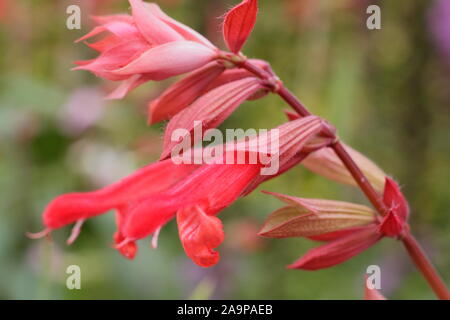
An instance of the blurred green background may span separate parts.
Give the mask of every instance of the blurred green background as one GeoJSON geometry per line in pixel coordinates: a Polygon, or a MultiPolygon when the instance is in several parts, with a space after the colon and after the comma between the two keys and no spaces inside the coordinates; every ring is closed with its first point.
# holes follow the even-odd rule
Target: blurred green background
{"type": "MultiPolygon", "coordinates": [[[[282,204],[259,191],[263,189],[305,197],[317,197],[366,203],[359,191],[312,174],[300,166],[262,186],[221,213],[227,237],[220,248],[221,262],[210,269],[197,268],[184,254],[173,222],[162,230],[158,250],[150,249],[150,240],[142,240],[136,260],[128,261],[111,248],[114,220],[112,213],[87,221],[77,241],[71,247],[65,246],[70,227],[53,232],[53,242],[27,239],[24,232],[41,230],[41,211],[52,198],[64,192],[91,190],[110,183],[157,158],[161,149],[163,125],[146,126],[145,105],[175,79],[143,85],[121,101],[105,101],[101,98],[115,86],[84,71],[69,71],[75,60],[94,58],[95,52],[73,41],[93,28],[88,15],[126,12],[129,4],[124,0],[0,0],[0,299],[183,299],[194,298],[255,299],[362,299],[363,279],[367,265],[376,264],[382,268],[382,292],[390,299],[434,299],[433,294],[411,264],[400,243],[389,238],[341,266],[314,272],[286,270],[286,266],[316,244],[304,239],[269,240],[259,238],[255,235],[267,215],[282,204]],[[83,21],[81,30],[67,30],[66,25],[66,7],[71,4],[81,5],[83,21]],[[65,285],[67,265],[80,265],[82,273],[82,290],[68,290],[65,285]]],[[[412,227],[446,280],[450,284],[450,151],[449,138],[450,72],[450,0],[404,0],[400,1],[326,0],[261,0],[257,26],[243,51],[249,56],[268,60],[287,86],[314,112],[335,124],[342,139],[370,157],[400,182],[412,206],[412,227]],[[381,6],[382,30],[368,30],[366,9],[371,3],[381,6]]],[[[161,0],[156,2],[170,15],[202,32],[222,47],[219,18],[236,0],[161,0]]],[[[222,128],[271,128],[285,121],[282,111],[286,106],[274,95],[257,101],[247,102],[224,123],[222,128]]]]}

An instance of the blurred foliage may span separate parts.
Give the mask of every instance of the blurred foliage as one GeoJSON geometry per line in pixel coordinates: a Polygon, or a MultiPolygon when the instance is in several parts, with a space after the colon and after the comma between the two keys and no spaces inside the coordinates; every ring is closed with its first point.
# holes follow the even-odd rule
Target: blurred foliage
{"type": "MultiPolygon", "coordinates": [[[[91,28],[89,14],[108,14],[129,10],[126,0],[69,1],[53,0],[0,0],[7,5],[0,17],[0,299],[97,299],[112,298],[131,299],[224,298],[247,299],[360,299],[363,295],[363,276],[368,264],[379,264],[382,269],[382,291],[389,298],[431,299],[435,297],[408,260],[401,245],[389,239],[343,265],[316,272],[285,270],[286,266],[315,244],[302,239],[266,240],[257,238],[255,232],[269,213],[281,205],[278,201],[259,192],[264,189],[305,197],[318,197],[366,202],[358,190],[327,181],[299,167],[269,182],[221,213],[227,237],[220,249],[222,260],[210,270],[197,267],[186,257],[179,242],[175,223],[170,223],[161,233],[158,250],[152,250],[148,241],[142,241],[135,261],[127,261],[110,247],[114,224],[113,214],[107,214],[87,222],[79,239],[70,248],[64,245],[70,228],[54,232],[53,242],[28,240],[23,233],[41,228],[40,215],[46,204],[55,196],[68,191],[90,190],[114,181],[158,157],[163,126],[147,127],[145,117],[145,105],[171,82],[145,84],[121,101],[103,101],[99,98],[115,86],[84,72],[69,72],[73,61],[94,57],[94,53],[73,41],[91,28]],[[82,30],[69,30],[65,27],[66,7],[70,4],[81,4],[83,19],[82,30]],[[78,264],[82,271],[82,289],[69,291],[65,286],[67,265],[78,264]]],[[[244,49],[246,55],[268,60],[283,80],[312,111],[326,118],[336,125],[341,138],[373,159],[400,182],[412,205],[412,225],[446,279],[450,284],[450,146],[448,142],[450,92],[449,57],[440,53],[432,42],[427,24],[430,18],[429,8],[436,1],[290,0],[276,1],[260,0],[261,9],[254,34],[244,49]],[[374,3],[381,5],[383,29],[370,31],[366,27],[366,7],[374,3]]],[[[172,16],[196,28],[221,45],[219,17],[235,0],[159,0],[159,4],[172,16]]],[[[274,95],[260,100],[246,103],[225,122],[222,128],[271,128],[285,121],[282,111],[287,106],[274,95]]]]}

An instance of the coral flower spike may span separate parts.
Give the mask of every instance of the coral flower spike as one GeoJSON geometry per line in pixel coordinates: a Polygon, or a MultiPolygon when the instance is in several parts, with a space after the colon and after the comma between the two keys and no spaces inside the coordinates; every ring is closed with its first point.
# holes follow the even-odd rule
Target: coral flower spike
{"type": "MultiPolygon", "coordinates": [[[[180,239],[187,255],[198,265],[208,267],[218,262],[219,254],[214,250],[223,240],[223,231],[221,222],[216,216],[221,210],[227,207],[248,190],[249,186],[253,187],[264,180],[259,179],[262,168],[271,164],[267,162],[269,150],[266,146],[271,143],[270,139],[255,137],[261,144],[261,151],[253,151],[244,140],[228,145],[224,153],[213,156],[208,163],[200,164],[175,163],[172,158],[151,164],[116,183],[96,191],[80,193],[72,193],[61,195],[50,202],[44,211],[43,222],[46,228],[39,236],[45,235],[55,229],[74,223],[74,230],[67,243],[72,243],[80,232],[82,223],[87,219],[115,209],[117,230],[114,236],[115,248],[126,257],[132,259],[137,251],[137,240],[153,235],[153,246],[156,246],[156,240],[160,229],[175,216],[178,223],[180,239]],[[266,157],[259,158],[255,163],[241,164],[235,162],[228,164],[223,162],[231,155],[237,159],[243,154],[245,158],[254,152],[262,152],[266,157]]],[[[281,166],[301,151],[308,141],[320,133],[324,126],[323,122],[320,118],[311,116],[284,124],[271,131],[279,133],[279,157],[281,166]]]]}
{"type": "MultiPolygon", "coordinates": [[[[52,200],[42,212],[44,231],[27,235],[32,239],[48,236],[56,229],[74,225],[66,244],[71,244],[77,239],[86,220],[113,211],[116,226],[112,247],[127,259],[134,259],[138,250],[138,241],[151,236],[151,247],[157,248],[159,231],[172,220],[176,221],[181,244],[187,256],[198,266],[211,267],[220,261],[219,247],[225,238],[223,225],[218,215],[238,199],[252,192],[262,183],[284,173],[301,163],[309,170],[328,179],[360,188],[373,207],[337,200],[303,198],[265,191],[285,204],[267,217],[259,235],[270,238],[302,237],[320,243],[289,265],[289,269],[318,270],[344,263],[387,237],[401,241],[415,264],[440,299],[450,299],[449,291],[411,232],[408,222],[410,208],[398,184],[372,161],[340,140],[335,128],[325,120],[311,113],[285,85],[266,61],[247,58],[241,51],[255,27],[258,11],[258,0],[241,0],[224,15],[222,33],[228,51],[222,51],[196,31],[165,14],[157,4],[136,0],[129,0],[131,13],[92,17],[97,26],[77,41],[82,41],[98,53],[94,59],[75,62],[75,70],[86,70],[99,77],[120,83],[106,98],[119,100],[141,84],[181,76],[148,104],[148,124],[166,121],[161,155],[158,161],[140,169],[121,180],[98,190],[63,194],[52,200]],[[276,94],[296,112],[287,112],[288,121],[271,130],[261,130],[259,134],[249,134],[252,130],[235,130],[231,136],[227,130],[226,144],[214,128],[220,127],[245,101],[258,99],[270,93],[276,94]],[[235,141],[242,133],[244,137],[235,141]]],[[[366,288],[366,299],[384,299],[380,292],[366,288]]]]}

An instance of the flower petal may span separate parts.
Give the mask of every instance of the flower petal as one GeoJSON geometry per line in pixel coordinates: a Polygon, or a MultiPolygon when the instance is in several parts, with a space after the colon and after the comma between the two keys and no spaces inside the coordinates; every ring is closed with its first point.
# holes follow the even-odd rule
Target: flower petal
{"type": "Polygon", "coordinates": [[[122,68],[115,70],[113,74],[120,75],[124,75],[141,74],[145,73],[154,80],[162,80],[172,76],[188,72],[203,66],[215,58],[217,52],[196,42],[188,41],[175,41],[151,48],[144,52],[138,57],[127,65],[122,68]]]}
{"type": "MultiPolygon", "coordinates": [[[[131,241],[124,244],[117,248],[118,251],[126,258],[132,260],[136,256],[138,249],[138,247],[135,241],[131,241]]],[[[114,235],[114,241],[116,245],[120,245],[125,239],[123,235],[118,232],[117,231],[114,235]]]]}
{"type": "Polygon", "coordinates": [[[136,74],[125,80],[113,91],[104,98],[110,100],[117,99],[121,99],[126,96],[129,92],[142,84],[150,80],[148,78],[146,75],[136,74]]]}
{"type": "Polygon", "coordinates": [[[138,56],[149,47],[140,41],[128,41],[130,42],[120,44],[104,51],[96,58],[86,63],[79,63],[78,67],[73,68],[73,70],[86,70],[90,71],[96,75],[113,81],[123,80],[129,78],[129,75],[113,73],[112,70],[125,66],[137,56],[138,56]]]}
{"type": "MultiPolygon", "coordinates": [[[[169,119],[176,114],[193,103],[198,98],[204,94],[218,87],[228,83],[250,77],[254,77],[254,75],[248,71],[243,69],[231,69],[225,70],[225,67],[214,61],[200,69],[193,72],[167,89],[160,97],[149,104],[149,123],[153,124],[160,121],[169,119]]],[[[254,63],[260,65],[265,65],[257,59],[249,59],[254,63]]],[[[251,99],[252,97],[247,98],[251,99]]]]}
{"type": "MultiPolygon", "coordinates": [[[[125,257],[129,259],[134,259],[135,256],[138,250],[138,247],[135,241],[131,241],[117,248],[120,253],[125,257]]],[[[116,221],[117,229],[118,229],[115,233],[113,238],[116,245],[116,246],[122,243],[126,239],[123,235],[121,230],[123,222],[123,217],[124,213],[120,208],[116,214],[116,221]]]]}
{"type": "Polygon", "coordinates": [[[216,62],[211,62],[202,68],[193,72],[171,86],[157,99],[153,101],[149,104],[149,123],[153,124],[160,121],[169,119],[176,114],[188,106],[199,97],[210,84],[212,82],[226,69],[216,62]]]}
{"type": "Polygon", "coordinates": [[[113,15],[109,15],[95,16],[97,15],[91,16],[92,20],[101,25],[105,25],[111,22],[120,22],[127,23],[132,25],[134,24],[132,15],[127,14],[111,14],[113,15]]]}
{"type": "MultiPolygon", "coordinates": [[[[164,159],[171,155],[172,149],[187,137],[193,132],[196,124],[202,125],[204,134],[206,129],[217,127],[221,123],[245,100],[263,86],[258,78],[246,78],[241,80],[229,83],[210,91],[198,99],[190,106],[179,113],[170,120],[166,129],[164,138],[163,152],[160,159],[164,159]],[[172,138],[175,130],[185,129],[186,135],[179,138],[179,141],[173,141],[172,138]]],[[[200,139],[203,137],[194,137],[192,144],[196,142],[195,138],[200,139]]]]}
{"type": "Polygon", "coordinates": [[[151,234],[159,227],[171,219],[179,209],[190,206],[199,205],[210,214],[214,214],[233,203],[241,194],[243,189],[258,175],[261,165],[244,165],[211,164],[202,166],[184,179],[162,194],[152,196],[145,199],[129,209],[124,225],[123,232],[126,237],[133,240],[143,238],[151,234]]]}
{"type": "Polygon", "coordinates": [[[184,38],[177,32],[170,27],[159,19],[154,14],[145,4],[142,0],[129,0],[132,10],[132,14],[137,27],[140,31],[145,39],[152,45],[157,45],[162,44],[173,41],[180,41],[184,38]]]}
{"type": "Polygon", "coordinates": [[[113,15],[111,16],[93,17],[94,21],[100,24],[108,31],[114,35],[124,40],[130,40],[130,38],[136,39],[140,39],[144,40],[141,35],[139,31],[136,27],[130,15],[113,15]]]}
{"type": "Polygon", "coordinates": [[[75,40],[75,43],[82,41],[97,35],[107,30],[106,29],[104,26],[97,26],[93,28],[93,29],[83,36],[75,40]]]}
{"type": "Polygon", "coordinates": [[[154,233],[172,219],[179,208],[183,206],[184,203],[182,198],[177,197],[168,194],[168,191],[160,194],[153,194],[138,202],[133,203],[126,208],[122,231],[125,238],[129,241],[133,241],[144,238],[154,233]]]}
{"type": "Polygon", "coordinates": [[[258,8],[257,4],[257,0],[243,0],[240,4],[231,9],[225,16],[223,27],[223,37],[228,47],[232,52],[237,53],[241,50],[254,27],[256,20],[258,8]]]}
{"type": "Polygon", "coordinates": [[[219,253],[213,250],[215,248],[219,246],[224,240],[224,235],[222,223],[217,217],[208,215],[198,206],[194,206],[180,209],[177,214],[177,220],[180,239],[187,255],[198,265],[204,267],[209,267],[214,265],[220,260],[219,253]]]}
{"type": "MultiPolygon", "coordinates": [[[[271,167],[277,164],[273,162],[278,160],[278,169],[275,173],[271,174],[267,172],[263,175],[261,175],[250,184],[244,193],[247,194],[254,190],[257,186],[263,182],[273,178],[287,171],[292,168],[300,162],[306,157],[307,153],[305,154],[304,149],[312,139],[313,139],[323,130],[326,125],[321,117],[313,116],[309,116],[286,123],[274,129],[278,131],[279,139],[279,145],[275,153],[271,153],[271,161],[265,165],[271,167]]],[[[333,140],[324,138],[323,145],[317,147],[323,147],[329,144],[333,140]]],[[[257,141],[263,147],[259,149],[268,150],[272,147],[264,147],[264,141],[257,141]]],[[[271,140],[272,135],[271,130],[267,136],[271,140]]]]}
{"type": "Polygon", "coordinates": [[[199,167],[196,165],[174,165],[170,160],[155,163],[141,169],[116,183],[97,191],[81,193],[70,193],[62,195],[54,199],[46,208],[43,215],[44,225],[52,230],[74,222],[78,220],[88,218],[106,212],[106,211],[151,195],[166,189],[170,187],[199,167]]]}
{"type": "Polygon", "coordinates": [[[121,39],[114,35],[109,35],[100,40],[96,42],[91,43],[85,42],[85,44],[94,50],[98,51],[99,52],[103,52],[112,48],[120,44],[122,41],[121,39]]]}
{"type": "MultiPolygon", "coordinates": [[[[119,43],[125,41],[132,41],[136,40],[145,41],[135,26],[131,17],[127,15],[113,15],[109,16],[103,16],[93,17],[93,20],[101,25],[91,30],[89,33],[78,39],[74,42],[79,42],[87,39],[106,31],[110,32],[111,34],[99,41],[94,44],[87,44],[90,46],[95,48],[96,47],[102,45],[101,47],[110,47],[115,43],[119,43]]],[[[98,51],[104,51],[104,48],[103,49],[98,51]]]]}
{"type": "Polygon", "coordinates": [[[153,3],[145,3],[148,9],[157,17],[168,25],[173,29],[179,33],[184,39],[197,42],[214,49],[215,47],[211,42],[202,35],[196,31],[172,18],[163,12],[157,4],[153,3]]]}
{"type": "Polygon", "coordinates": [[[360,253],[370,247],[381,239],[381,234],[377,233],[376,226],[370,226],[362,230],[354,233],[347,236],[312,249],[309,251],[302,257],[288,267],[292,269],[317,270],[333,266],[341,263],[360,253]]]}

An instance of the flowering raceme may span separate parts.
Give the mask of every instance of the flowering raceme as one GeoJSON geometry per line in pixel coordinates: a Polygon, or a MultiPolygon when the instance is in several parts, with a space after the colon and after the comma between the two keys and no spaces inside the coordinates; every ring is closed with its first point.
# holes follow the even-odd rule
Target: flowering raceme
{"type": "MultiPolygon", "coordinates": [[[[180,237],[187,254],[200,266],[209,266],[217,263],[218,255],[211,250],[223,242],[215,237],[223,238],[221,225],[217,218],[212,218],[219,211],[233,202],[247,185],[259,172],[260,165],[237,165],[215,164],[202,166],[185,164],[175,165],[170,159],[149,165],[115,184],[93,192],[65,194],[54,199],[46,208],[43,215],[43,222],[46,227],[45,234],[57,228],[101,214],[111,209],[116,209],[117,231],[114,237],[116,247],[126,258],[133,258],[137,250],[136,240],[146,237],[153,234],[157,236],[160,228],[176,215],[180,231],[180,237]],[[186,232],[189,228],[194,232],[186,232]]],[[[74,232],[79,233],[78,225],[74,232]]],[[[72,242],[76,234],[70,237],[72,242]]]]}
{"type": "Polygon", "coordinates": [[[77,41],[85,40],[102,33],[108,33],[104,38],[96,42],[87,44],[101,54],[97,58],[85,61],[78,61],[75,69],[88,70],[100,77],[115,81],[122,81],[121,85],[109,95],[109,98],[122,98],[128,92],[141,84],[151,80],[162,80],[169,77],[185,73],[202,67],[216,58],[220,51],[199,33],[171,18],[161,11],[157,5],[152,3],[145,3],[141,0],[129,0],[132,10],[132,16],[122,14],[93,18],[100,25],[77,41]]]}
{"type": "Polygon", "coordinates": [[[244,0],[227,12],[224,18],[222,33],[229,52],[218,49],[200,34],[163,13],[157,5],[139,0],[129,0],[133,13],[93,18],[99,25],[78,41],[102,34],[103,38],[87,45],[100,53],[96,59],[77,62],[77,69],[87,70],[102,78],[122,82],[108,98],[122,98],[132,89],[147,81],[156,81],[187,73],[184,77],[175,82],[148,105],[148,124],[168,120],[164,133],[163,150],[159,161],[145,167],[116,183],[96,191],[64,194],[50,202],[43,212],[44,231],[30,236],[35,238],[47,235],[53,230],[75,223],[67,243],[72,243],[77,237],[85,220],[112,210],[115,212],[117,229],[114,235],[114,247],[125,257],[132,259],[138,253],[137,241],[152,235],[152,245],[156,248],[158,235],[162,227],[172,219],[176,220],[181,243],[187,255],[199,266],[208,267],[217,263],[220,257],[216,249],[224,239],[223,226],[217,215],[241,196],[246,196],[262,183],[286,172],[300,163],[313,172],[332,180],[359,187],[374,208],[342,201],[319,199],[308,199],[268,192],[287,204],[268,217],[258,235],[271,238],[303,237],[325,243],[311,250],[288,267],[294,269],[315,270],[330,267],[346,261],[370,247],[386,236],[401,240],[416,264],[439,297],[450,300],[450,294],[410,232],[408,223],[409,207],[397,183],[367,157],[340,141],[333,126],[319,117],[313,115],[284,85],[267,62],[256,59],[248,59],[240,52],[255,26],[258,9],[258,0],[244,0]],[[208,146],[204,151],[200,140],[205,140],[221,124],[245,101],[261,98],[270,92],[277,94],[297,112],[287,112],[289,121],[273,129],[266,135],[261,134],[235,141],[208,146]],[[182,161],[200,155],[202,161],[182,161]],[[275,144],[269,137],[278,136],[275,144]],[[201,133],[196,136],[198,125],[201,133]],[[229,163],[230,158],[238,161],[229,163]]]}

